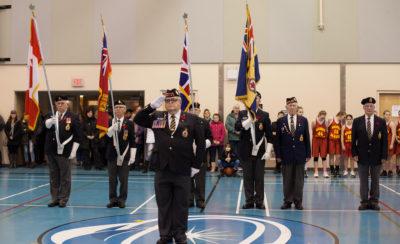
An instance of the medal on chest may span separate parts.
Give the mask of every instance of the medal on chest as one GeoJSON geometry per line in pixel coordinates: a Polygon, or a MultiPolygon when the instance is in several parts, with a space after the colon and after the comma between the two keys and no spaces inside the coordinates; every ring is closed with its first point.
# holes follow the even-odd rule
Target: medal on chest
{"type": "Polygon", "coordinates": [[[303,135],[304,134],[301,134],[299,140],[301,142],[304,140],[303,135]]]}
{"type": "Polygon", "coordinates": [[[124,129],[123,140],[126,141],[128,137],[128,130],[124,129]]]}
{"type": "Polygon", "coordinates": [[[261,122],[259,125],[259,130],[262,131],[263,129],[263,124],[261,122]]]}
{"type": "Polygon", "coordinates": [[[382,135],[380,131],[378,134],[378,139],[380,140],[382,137],[382,135]]]}
{"type": "Polygon", "coordinates": [[[187,128],[185,128],[182,133],[182,136],[185,138],[189,137],[188,136],[188,132],[187,128]]]}
{"type": "Polygon", "coordinates": [[[166,124],[166,120],[161,118],[161,120],[158,119],[153,121],[153,123],[152,128],[154,129],[161,128],[165,128],[166,124]]]}
{"type": "Polygon", "coordinates": [[[67,119],[66,117],[66,124],[67,122],[65,129],[67,131],[71,130],[70,129],[71,119],[69,116],[67,119]]]}

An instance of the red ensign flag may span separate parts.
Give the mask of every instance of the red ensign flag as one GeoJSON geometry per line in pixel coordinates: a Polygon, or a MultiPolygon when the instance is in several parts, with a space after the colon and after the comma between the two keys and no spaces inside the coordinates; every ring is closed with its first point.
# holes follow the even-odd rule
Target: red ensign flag
{"type": "Polygon", "coordinates": [[[100,131],[100,138],[105,135],[108,131],[108,81],[112,73],[110,61],[108,53],[106,37],[105,32],[103,32],[103,44],[101,58],[101,67],[100,72],[99,89],[98,108],[97,127],[100,131]]]}
{"type": "Polygon", "coordinates": [[[33,131],[35,129],[37,120],[39,113],[39,100],[38,96],[39,82],[39,67],[42,61],[36,28],[36,21],[33,16],[31,19],[31,36],[29,44],[28,59],[27,65],[28,67],[28,74],[27,87],[25,99],[25,111],[24,118],[28,121],[28,125],[29,129],[33,131]]]}

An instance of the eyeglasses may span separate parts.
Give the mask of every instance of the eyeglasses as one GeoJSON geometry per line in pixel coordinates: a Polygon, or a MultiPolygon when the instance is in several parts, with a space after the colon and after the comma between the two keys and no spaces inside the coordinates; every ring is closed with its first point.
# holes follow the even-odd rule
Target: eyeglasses
{"type": "Polygon", "coordinates": [[[126,107],[124,106],[117,106],[119,105],[115,106],[115,109],[124,109],[126,107]]]}
{"type": "Polygon", "coordinates": [[[173,103],[178,101],[178,99],[174,98],[170,98],[172,99],[165,99],[165,103],[171,103],[172,102],[173,103]]]}

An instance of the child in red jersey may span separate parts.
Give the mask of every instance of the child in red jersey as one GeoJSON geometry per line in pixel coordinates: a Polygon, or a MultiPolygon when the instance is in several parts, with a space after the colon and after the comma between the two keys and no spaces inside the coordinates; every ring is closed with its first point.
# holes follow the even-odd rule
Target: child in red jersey
{"type": "Polygon", "coordinates": [[[328,122],[326,119],[327,112],[323,110],[319,112],[316,120],[312,121],[311,125],[313,133],[312,138],[312,156],[314,159],[314,177],[317,178],[319,177],[318,172],[318,165],[319,155],[322,159],[323,173],[323,177],[329,178],[327,171],[327,164],[326,160],[328,148],[328,122]]]}
{"type": "Polygon", "coordinates": [[[329,122],[329,127],[328,146],[329,160],[331,172],[332,177],[340,177],[339,167],[341,151],[341,139],[340,141],[341,133],[342,121],[346,115],[347,114],[343,111],[339,111],[334,118],[330,119],[329,122]]]}
{"type": "Polygon", "coordinates": [[[352,157],[351,149],[352,135],[352,131],[353,117],[351,114],[347,114],[346,117],[346,121],[345,125],[342,126],[341,135],[341,141],[343,153],[344,161],[344,171],[343,175],[346,176],[348,175],[348,163],[350,160],[350,170],[351,168],[350,174],[352,178],[355,178],[354,165],[354,161],[352,157]]]}

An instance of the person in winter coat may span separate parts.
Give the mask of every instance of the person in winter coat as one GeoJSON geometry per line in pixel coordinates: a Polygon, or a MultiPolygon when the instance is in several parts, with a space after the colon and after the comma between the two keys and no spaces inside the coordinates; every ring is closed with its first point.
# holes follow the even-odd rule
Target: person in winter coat
{"type": "Polygon", "coordinates": [[[80,146],[83,158],[83,166],[85,170],[90,170],[93,164],[92,159],[94,160],[94,165],[96,169],[102,170],[104,168],[101,158],[100,160],[100,155],[98,147],[99,141],[99,131],[96,127],[97,121],[95,117],[94,117],[96,109],[92,106],[90,106],[87,111],[85,117],[82,122],[82,140],[80,146]]]}
{"type": "Polygon", "coordinates": [[[7,136],[8,142],[7,144],[8,148],[10,164],[10,168],[16,168],[17,166],[17,158],[18,148],[20,144],[21,140],[22,132],[22,128],[21,123],[18,119],[16,110],[12,110],[11,112],[8,120],[5,127],[5,131],[7,136]]]}
{"type": "Polygon", "coordinates": [[[210,151],[211,171],[209,172],[214,172],[217,165],[216,156],[217,150],[218,152],[218,156],[220,156],[223,150],[225,134],[226,134],[224,125],[220,120],[220,116],[217,112],[213,116],[213,120],[210,124],[210,128],[212,133],[213,140],[211,146],[210,151]]]}

